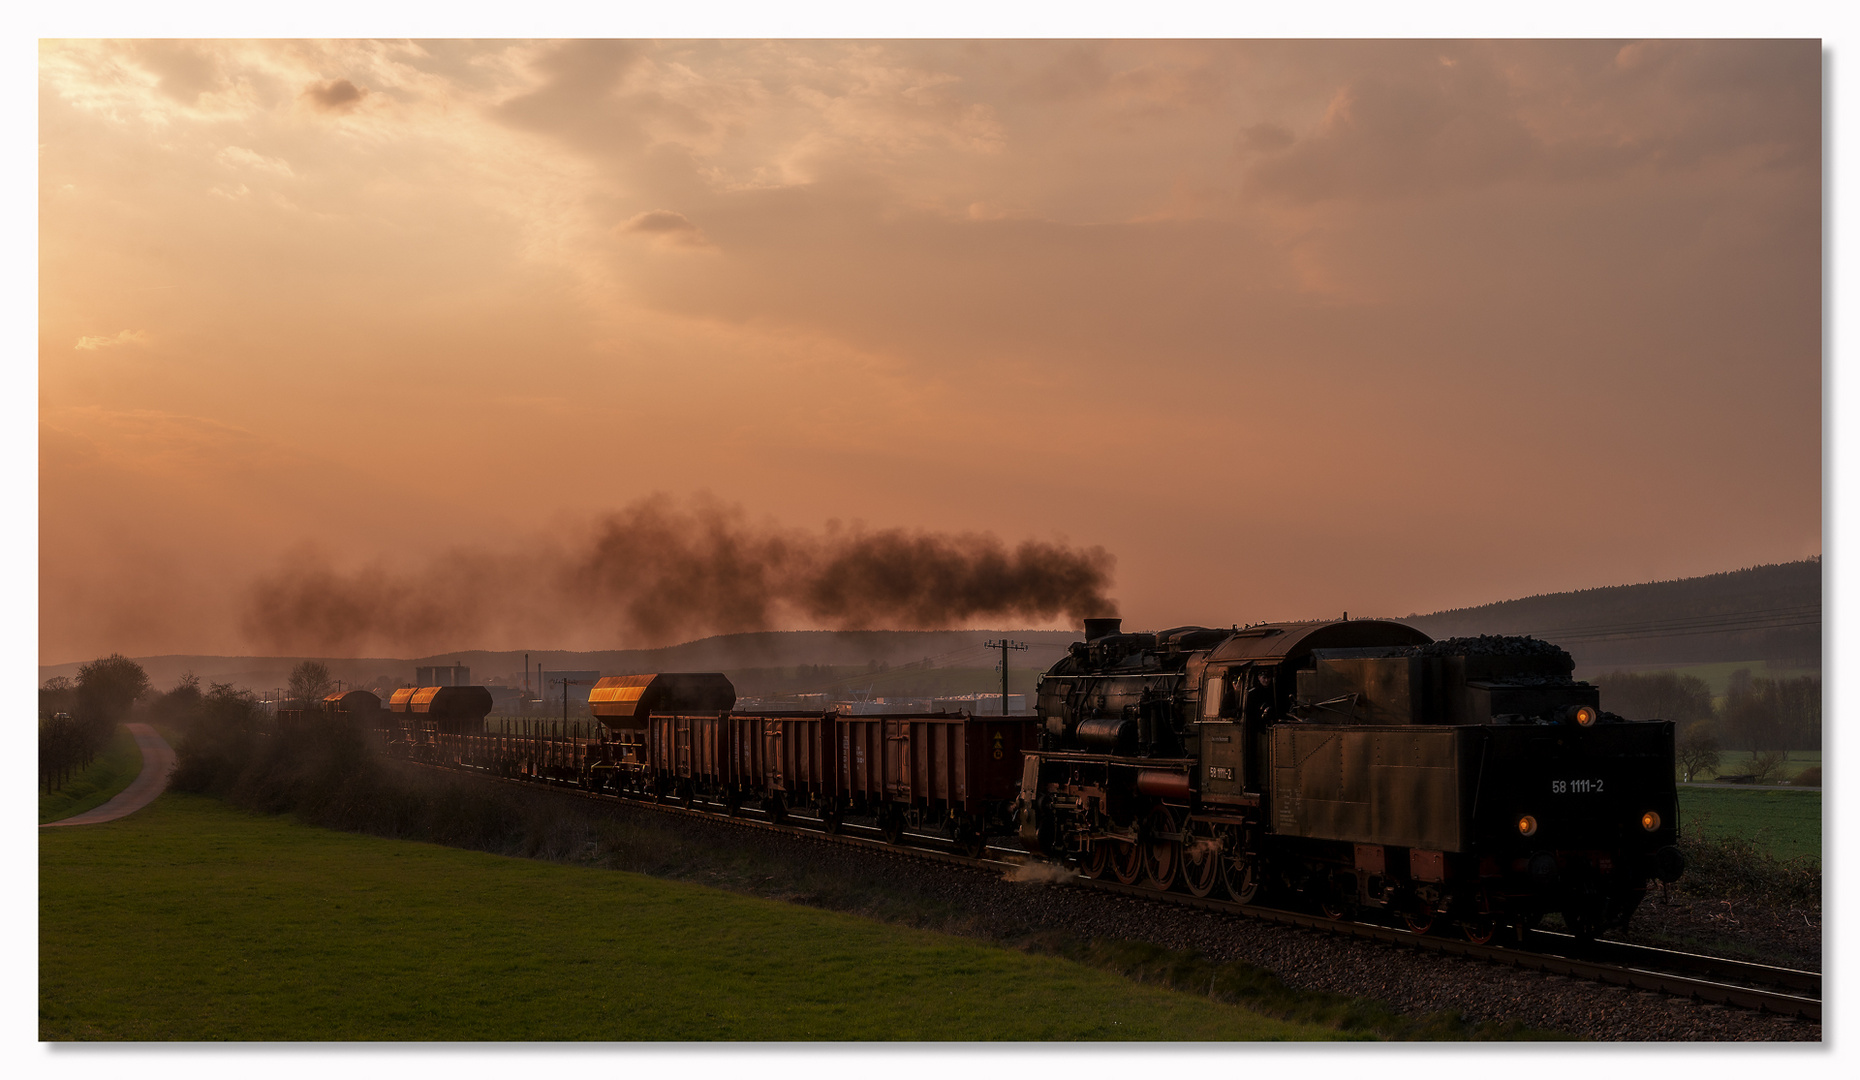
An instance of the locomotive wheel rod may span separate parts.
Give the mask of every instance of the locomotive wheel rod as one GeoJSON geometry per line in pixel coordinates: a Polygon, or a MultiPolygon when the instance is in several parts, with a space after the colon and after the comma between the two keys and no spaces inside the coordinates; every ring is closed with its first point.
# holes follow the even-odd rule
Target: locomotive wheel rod
{"type": "MultiPolygon", "coordinates": [[[[1352,921],[1158,890],[1080,876],[1062,884],[1248,917],[1285,925],[1425,950],[1436,953],[1821,1022],[1820,974],[1601,940],[1587,946],[1617,962],[1516,948],[1475,944],[1352,921]],[[1742,986],[1719,979],[1741,979],[1782,987],[1778,991],[1742,986]],[[1700,977],[1672,972],[1674,966],[1700,977]]],[[[816,818],[791,813],[787,824],[768,821],[763,811],[744,806],[736,817],[710,801],[688,808],[625,794],[589,791],[569,781],[501,776],[476,767],[413,762],[431,768],[470,773],[493,781],[534,790],[538,784],[599,801],[609,801],[746,829],[776,832],[817,843],[848,845],[880,853],[988,870],[1008,869],[1037,860],[1021,849],[989,847],[981,859],[918,844],[956,845],[945,838],[906,831],[904,838],[917,844],[893,843],[849,833],[881,834],[879,828],[842,822],[840,835],[826,834],[816,818]]],[[[1534,936],[1558,943],[1561,948],[1581,947],[1572,936],[1535,931],[1534,936]]]]}

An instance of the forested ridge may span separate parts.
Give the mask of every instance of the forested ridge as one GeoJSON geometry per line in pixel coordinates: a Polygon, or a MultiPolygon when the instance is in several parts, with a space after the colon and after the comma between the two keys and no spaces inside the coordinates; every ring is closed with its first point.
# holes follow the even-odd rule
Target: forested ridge
{"type": "Polygon", "coordinates": [[[1768,660],[1782,667],[1816,668],[1820,667],[1822,563],[1819,557],[1797,562],[1767,565],[1693,578],[1541,595],[1401,619],[1437,638],[1486,634],[1529,634],[1564,646],[1582,668],[1768,660]]]}

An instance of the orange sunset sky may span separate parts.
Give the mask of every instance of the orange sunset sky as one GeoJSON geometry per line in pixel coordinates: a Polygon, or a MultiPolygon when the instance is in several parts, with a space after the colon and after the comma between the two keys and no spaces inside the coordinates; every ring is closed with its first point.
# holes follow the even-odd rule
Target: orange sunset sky
{"type": "MultiPolygon", "coordinates": [[[[1107,592],[1130,627],[1425,612],[1543,592],[1689,576],[1820,554],[1822,529],[1822,61],[1817,41],[1222,42],[79,42],[43,42],[39,52],[40,662],[61,663],[107,653],[277,653],[294,645],[261,604],[282,578],[393,599],[480,586],[487,601],[368,627],[315,651],[398,657],[469,648],[619,648],[747,625],[698,619],[655,633],[543,581],[610,527],[652,512],[689,531],[802,545],[846,534],[982,534],[1115,558],[1107,592]]],[[[1066,611],[1047,620],[979,614],[969,626],[1071,625],[1066,611]]],[[[771,628],[835,624],[778,605],[771,628]]]]}

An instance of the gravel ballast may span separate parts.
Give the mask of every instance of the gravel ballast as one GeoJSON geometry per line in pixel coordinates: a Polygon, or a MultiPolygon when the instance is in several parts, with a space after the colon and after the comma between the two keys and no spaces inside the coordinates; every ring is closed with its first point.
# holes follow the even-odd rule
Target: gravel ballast
{"type": "MultiPolygon", "coordinates": [[[[1063,882],[1010,880],[1008,875],[758,830],[753,843],[770,859],[782,861],[801,881],[840,878],[881,881],[889,893],[919,897],[925,909],[951,913],[922,923],[940,929],[1014,944],[1044,932],[1146,942],[1168,950],[1197,952],[1212,960],[1246,962],[1268,970],[1289,986],[1379,999],[1410,1017],[1454,1009],[1470,1020],[1511,1021],[1584,1039],[1623,1041],[1820,1041],[1820,1024],[1413,950],[1396,945],[1351,939],[1172,904],[1074,887],[1063,882]]],[[[815,906],[847,907],[846,898],[799,893],[778,884],[787,874],[772,876],[765,886],[699,870],[676,875],[815,906]]],[[[650,807],[618,805],[617,815],[655,817],[654,827],[692,835],[726,833],[752,835],[727,823],[657,813],[650,807]]],[[[1652,898],[1635,920],[1642,927],[1659,898],[1652,898]]],[[[1664,926],[1678,917],[1653,917],[1664,926]]],[[[1820,952],[1817,924],[1812,949],[1820,952]]]]}

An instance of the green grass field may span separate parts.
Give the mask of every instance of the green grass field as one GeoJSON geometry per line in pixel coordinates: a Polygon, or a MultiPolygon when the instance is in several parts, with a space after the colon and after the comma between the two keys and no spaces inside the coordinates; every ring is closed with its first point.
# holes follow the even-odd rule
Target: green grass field
{"type": "Polygon", "coordinates": [[[169,794],[148,809],[116,823],[53,831],[40,837],[40,1038],[44,1040],[1258,1040],[1347,1038],[1331,1028],[1280,1022],[1201,996],[1138,983],[1068,960],[617,871],[550,864],[336,832],[242,813],[205,798],[169,794]]]}
{"type": "Polygon", "coordinates": [[[100,806],[128,787],[140,773],[142,758],[133,736],[120,726],[90,767],[72,776],[59,791],[49,792],[41,791],[39,799],[39,824],[60,820],[100,806]]]}
{"type": "Polygon", "coordinates": [[[1742,790],[1735,788],[1680,787],[1679,794],[1681,828],[1690,834],[1710,836],[1738,836],[1748,839],[1781,860],[1805,856],[1822,857],[1822,799],[1820,790],[1742,790]]]}

